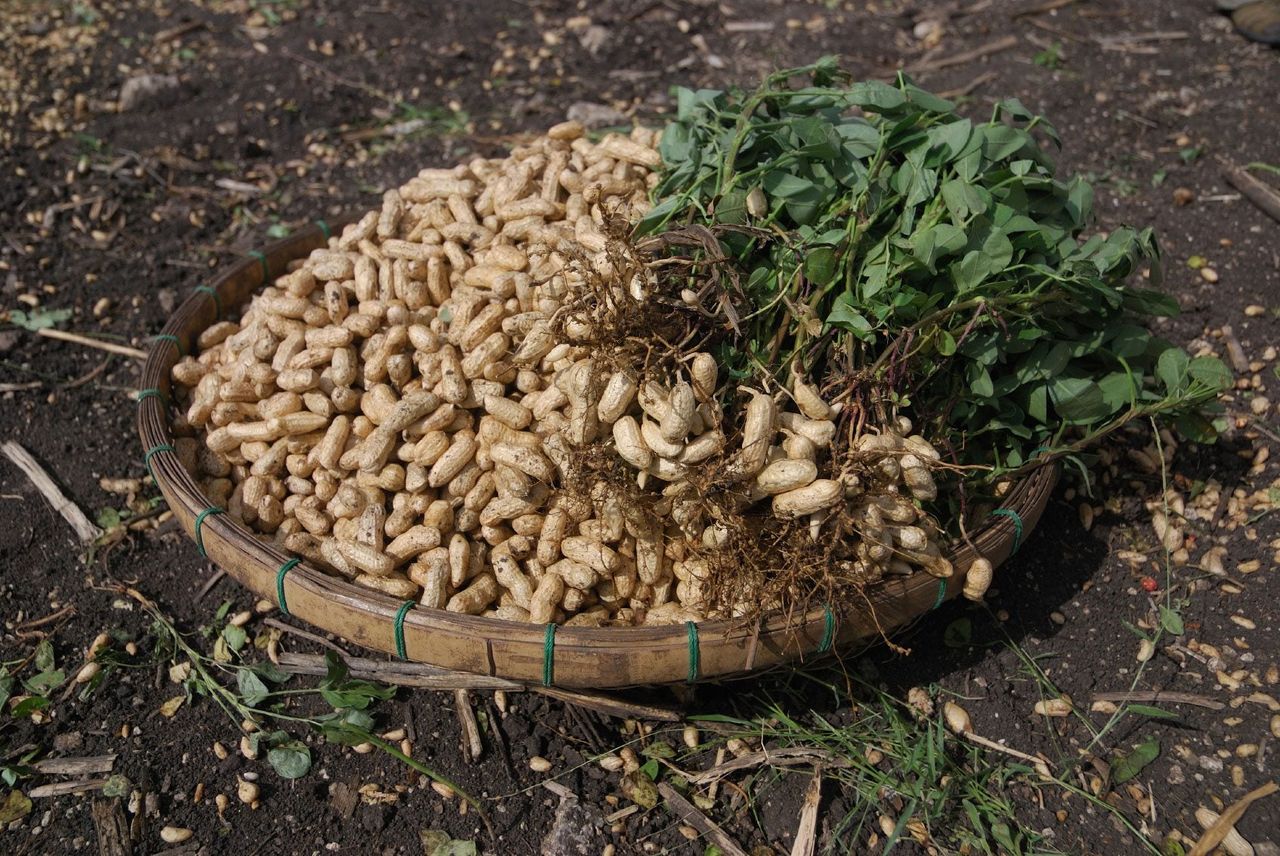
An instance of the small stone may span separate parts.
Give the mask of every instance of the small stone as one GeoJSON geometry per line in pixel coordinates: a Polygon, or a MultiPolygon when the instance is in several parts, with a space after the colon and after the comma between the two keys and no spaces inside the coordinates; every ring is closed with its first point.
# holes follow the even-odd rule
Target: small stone
{"type": "Polygon", "coordinates": [[[1261,415],[1266,413],[1270,406],[1269,399],[1264,396],[1255,396],[1250,402],[1250,410],[1256,415],[1261,415]]]}
{"type": "Polygon", "coordinates": [[[542,773],[549,772],[552,766],[550,761],[543,757],[539,756],[535,756],[529,759],[529,768],[535,772],[542,773]]]}
{"type": "Polygon", "coordinates": [[[1192,203],[1195,199],[1195,193],[1191,189],[1184,187],[1176,187],[1173,192],[1173,199],[1175,203],[1180,206],[1184,206],[1192,203]]]}
{"type": "Polygon", "coordinates": [[[1244,314],[1249,317],[1260,317],[1266,313],[1266,308],[1260,305],[1254,304],[1245,307],[1244,314]]]}
{"type": "Polygon", "coordinates": [[[111,300],[107,297],[102,297],[96,301],[92,309],[92,313],[95,318],[102,318],[109,310],[111,306],[111,300]]]}
{"type": "Polygon", "coordinates": [[[161,839],[166,843],[171,844],[178,844],[189,840],[193,834],[192,830],[187,828],[171,826],[166,826],[161,829],[160,834],[161,839]]]}
{"type": "Polygon", "coordinates": [[[1214,773],[1220,773],[1223,769],[1223,763],[1220,759],[1213,756],[1203,755],[1198,758],[1199,766],[1207,772],[1214,773]]]}
{"type": "Polygon", "coordinates": [[[680,834],[688,840],[691,841],[696,841],[700,834],[697,829],[686,825],[680,825],[679,830],[680,834]]]}
{"type": "Polygon", "coordinates": [[[1200,277],[1205,281],[1211,284],[1219,282],[1219,276],[1215,269],[1208,267],[1204,267],[1199,270],[1200,277]]]}
{"type": "Polygon", "coordinates": [[[159,107],[173,101],[179,86],[179,79],[174,75],[142,74],[131,77],[122,85],[118,100],[118,110],[122,113],[148,107],[159,107]]]}

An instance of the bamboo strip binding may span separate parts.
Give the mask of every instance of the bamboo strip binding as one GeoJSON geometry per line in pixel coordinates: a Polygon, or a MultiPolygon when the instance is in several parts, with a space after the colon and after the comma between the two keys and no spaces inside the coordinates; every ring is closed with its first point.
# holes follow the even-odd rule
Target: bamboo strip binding
{"type": "MultiPolygon", "coordinates": [[[[416,607],[402,611],[403,602],[327,574],[303,561],[292,564],[286,576],[279,569],[296,558],[262,541],[227,515],[212,513],[193,476],[182,468],[173,452],[167,403],[171,390],[170,370],[181,354],[188,353],[199,332],[248,299],[257,288],[285,271],[287,263],[325,244],[330,227],[319,222],[246,257],[208,285],[192,293],[153,341],[139,387],[158,392],[139,398],[138,428],[154,479],[188,536],[195,538],[195,521],[200,520],[200,541],[209,558],[259,597],[277,603],[282,592],[290,614],[370,649],[394,655],[400,642],[407,660],[529,684],[541,684],[551,674],[557,687],[606,688],[687,681],[695,663],[697,680],[703,681],[762,670],[893,631],[961,592],[965,570],[977,555],[967,544],[948,554],[957,573],[941,581],[923,572],[885,582],[868,591],[866,601],[833,612],[819,605],[801,616],[775,613],[749,623],[725,620],[701,622],[692,633],[685,625],[627,628],[554,628],[416,607]]],[[[1051,465],[1039,468],[1009,491],[1000,515],[991,517],[972,539],[977,551],[999,566],[1033,530],[1057,481],[1057,467],[1051,465]]]]}

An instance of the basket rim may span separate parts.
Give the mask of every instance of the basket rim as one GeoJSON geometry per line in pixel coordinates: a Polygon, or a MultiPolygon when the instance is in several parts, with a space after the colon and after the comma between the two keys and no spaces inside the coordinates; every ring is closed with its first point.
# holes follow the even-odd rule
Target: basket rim
{"type": "MultiPolygon", "coordinates": [[[[644,654],[641,646],[690,647],[689,680],[702,680],[734,673],[696,674],[696,645],[727,644],[746,649],[739,672],[756,671],[757,653],[771,642],[791,650],[771,651],[764,659],[778,662],[824,653],[857,637],[842,619],[849,608],[819,604],[800,613],[778,609],[749,620],[728,618],[684,624],[626,627],[586,627],[538,624],[454,613],[401,600],[332,575],[302,558],[287,571],[291,602],[299,592],[335,601],[339,606],[394,621],[394,649],[382,637],[352,638],[350,631],[327,627],[329,616],[291,614],[369,647],[403,654],[407,628],[426,634],[441,632],[483,638],[486,649],[480,669],[464,669],[508,678],[495,663],[493,645],[501,643],[544,646],[554,660],[563,651],[644,654]]],[[[177,517],[193,519],[185,534],[209,548],[207,555],[247,587],[280,606],[277,591],[284,592],[283,564],[295,558],[225,514],[204,512],[208,504],[193,475],[184,468],[173,451],[172,418],[167,404],[172,366],[185,354],[184,340],[193,342],[211,314],[215,321],[279,274],[287,262],[325,244],[334,230],[321,220],[227,266],[206,286],[200,286],[183,301],[153,340],[143,369],[137,421],[149,471],[177,517]],[[255,572],[236,566],[237,553],[257,567],[255,572]],[[265,585],[261,570],[273,568],[271,585],[265,585]]],[[[969,536],[968,544],[986,544],[980,552],[1000,565],[1021,544],[1025,518],[1033,528],[1058,477],[1058,465],[1052,461],[1013,483],[999,509],[1005,516],[991,516],[969,536]]],[[[958,564],[951,577],[941,580],[922,571],[882,581],[865,592],[869,610],[918,595],[922,585],[936,588],[935,608],[958,593],[965,575],[958,564]]],[[[979,555],[967,545],[954,545],[943,554],[950,558],[979,555]]],[[[574,686],[572,681],[554,681],[558,686],[574,686]]]]}

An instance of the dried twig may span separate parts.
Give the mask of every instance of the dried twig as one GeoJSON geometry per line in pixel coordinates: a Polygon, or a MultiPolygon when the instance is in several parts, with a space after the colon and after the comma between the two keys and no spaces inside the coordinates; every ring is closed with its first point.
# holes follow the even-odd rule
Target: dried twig
{"type": "MultiPolygon", "coordinates": [[[[345,658],[350,659],[350,654],[339,646],[321,636],[286,623],[271,617],[264,619],[264,624],[282,631],[316,643],[340,654],[345,658]]],[[[314,674],[324,674],[324,670],[320,670],[314,674]]],[[[292,655],[282,654],[282,656],[296,656],[292,655]]],[[[295,655],[300,657],[305,655],[295,655]]]]}
{"type": "Polygon", "coordinates": [[[84,775],[110,772],[117,756],[113,753],[108,755],[45,759],[32,764],[33,769],[42,774],[49,775],[84,775]]]}
{"type": "Polygon", "coordinates": [[[109,780],[105,778],[96,778],[94,779],[80,779],[66,782],[62,782],[43,785],[33,788],[26,794],[34,799],[86,792],[101,789],[109,780]]]}
{"type": "Polygon", "coordinates": [[[102,531],[87,519],[82,511],[62,493],[48,473],[21,445],[13,441],[6,441],[0,449],[28,478],[32,484],[58,513],[69,523],[82,543],[91,542],[102,535],[102,531]]]}
{"type": "Polygon", "coordinates": [[[1190,693],[1174,691],[1134,691],[1130,692],[1110,692],[1096,693],[1091,696],[1093,701],[1104,701],[1116,703],[1126,703],[1130,702],[1145,703],[1152,703],[1161,702],[1173,704],[1187,704],[1206,708],[1212,710],[1220,710],[1224,708],[1224,704],[1204,696],[1190,693]]]}
{"type": "Polygon", "coordinates": [[[75,609],[74,605],[69,604],[55,612],[41,618],[32,620],[18,624],[13,628],[17,632],[29,631],[58,621],[75,613],[75,609]]]}
{"type": "Polygon", "coordinates": [[[226,575],[226,571],[221,568],[217,568],[207,581],[203,585],[197,594],[195,600],[198,602],[202,601],[209,593],[226,575]]]}
{"type": "MultiPolygon", "coordinates": [[[[510,691],[524,690],[523,685],[504,679],[451,671],[420,663],[385,662],[364,658],[343,656],[352,676],[401,686],[434,689],[504,689],[510,691]]],[[[322,656],[281,651],[279,665],[284,671],[296,674],[322,675],[326,673],[326,665],[322,656]]]]}
{"type": "Polygon", "coordinates": [[[685,777],[691,784],[703,784],[716,781],[733,772],[767,763],[773,766],[798,766],[812,764],[831,766],[847,766],[848,762],[824,750],[799,747],[749,753],[717,765],[705,771],[685,777]]]}
{"type": "Polygon", "coordinates": [[[962,86],[940,92],[938,96],[947,99],[954,99],[960,97],[969,95],[980,87],[998,78],[998,73],[994,71],[986,71],[976,77],[968,83],[962,86]]]}
{"type": "Polygon", "coordinates": [[[968,51],[937,59],[924,61],[907,67],[906,71],[915,73],[942,69],[963,64],[995,54],[1014,47],[1019,43],[1019,39],[1015,36],[1010,35],[968,51]]]}
{"type": "Polygon", "coordinates": [[[462,747],[464,755],[469,761],[474,762],[480,758],[483,748],[479,727],[471,702],[469,691],[465,689],[456,689],[454,693],[455,708],[460,725],[463,737],[462,747]]]}
{"type": "MultiPolygon", "coordinates": [[[[402,686],[441,690],[486,690],[531,691],[616,717],[637,718],[674,722],[681,718],[678,712],[663,707],[635,704],[613,697],[591,692],[526,685],[500,678],[453,671],[421,663],[386,662],[349,656],[344,651],[319,637],[273,619],[267,619],[265,623],[323,644],[342,654],[353,676],[402,686]]],[[[326,670],[323,656],[280,652],[279,665],[284,671],[296,674],[324,675],[326,670]]]]}
{"type": "Polygon", "coordinates": [[[807,789],[801,810],[796,834],[790,856],[811,856],[815,853],[816,843],[818,809],[821,796],[822,770],[821,764],[817,764],[807,789]]]}
{"type": "Polygon", "coordinates": [[[77,334],[50,328],[41,328],[36,331],[38,335],[53,339],[72,343],[130,357],[144,361],[148,356],[146,352],[138,349],[100,340],[77,334]]]}
{"type": "Polygon", "coordinates": [[[1245,196],[1252,203],[1274,220],[1280,223],[1280,194],[1264,183],[1255,178],[1243,169],[1230,162],[1220,159],[1221,170],[1225,179],[1245,196]]]}
{"type": "Polygon", "coordinates": [[[1224,810],[1213,824],[1196,843],[1194,847],[1188,852],[1188,856],[1207,856],[1227,835],[1252,803],[1277,791],[1280,787],[1274,781],[1258,787],[1224,810]]]}
{"type": "Polygon", "coordinates": [[[695,828],[709,839],[727,856],[747,856],[746,852],[715,823],[689,802],[667,782],[661,782],[658,786],[659,792],[672,812],[683,822],[695,828]]]}
{"type": "Polygon", "coordinates": [[[1047,1],[1015,11],[1011,17],[1015,19],[1026,17],[1034,16],[1066,7],[1080,1],[1081,0],[1047,0],[1047,1]]]}
{"type": "Polygon", "coordinates": [[[91,812],[97,836],[99,856],[132,856],[134,850],[129,831],[129,824],[125,816],[122,801],[118,798],[93,800],[91,812]]]}

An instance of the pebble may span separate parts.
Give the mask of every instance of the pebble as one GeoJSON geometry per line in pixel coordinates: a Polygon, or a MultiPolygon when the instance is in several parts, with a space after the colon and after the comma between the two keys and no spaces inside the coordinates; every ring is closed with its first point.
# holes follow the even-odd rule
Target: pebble
{"type": "Polygon", "coordinates": [[[1250,402],[1250,408],[1255,415],[1262,415],[1270,408],[1270,401],[1264,396],[1254,396],[1250,402]]]}
{"type": "Polygon", "coordinates": [[[161,829],[160,834],[161,839],[166,843],[171,844],[178,844],[189,840],[193,834],[192,830],[187,828],[171,826],[166,826],[161,829]]]}
{"type": "Polygon", "coordinates": [[[1176,205],[1183,206],[1188,205],[1196,199],[1194,191],[1189,188],[1183,187],[1176,187],[1173,192],[1173,199],[1176,205]]]}
{"type": "Polygon", "coordinates": [[[550,761],[543,757],[539,756],[535,756],[529,759],[529,768],[535,772],[542,773],[549,772],[552,766],[550,761]]]}
{"type": "Polygon", "coordinates": [[[1198,759],[1199,766],[1204,770],[1211,773],[1220,773],[1223,769],[1223,762],[1218,758],[1206,755],[1201,755],[1198,759]]]}
{"type": "Polygon", "coordinates": [[[1244,314],[1249,317],[1260,317],[1266,313],[1266,307],[1256,304],[1251,304],[1244,309],[1244,314]]]}
{"type": "Polygon", "coordinates": [[[1219,280],[1219,274],[1212,268],[1208,267],[1204,267],[1199,270],[1200,277],[1205,281],[1211,284],[1217,283],[1219,280]]]}
{"type": "Polygon", "coordinates": [[[220,760],[225,760],[228,756],[228,752],[224,745],[221,742],[215,741],[212,745],[213,754],[220,760]]]}

